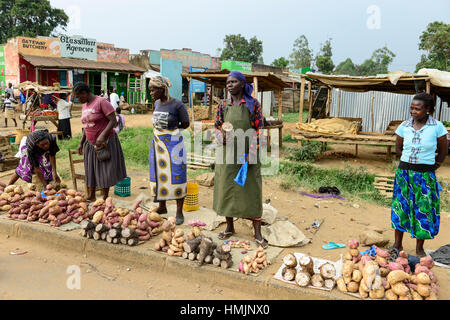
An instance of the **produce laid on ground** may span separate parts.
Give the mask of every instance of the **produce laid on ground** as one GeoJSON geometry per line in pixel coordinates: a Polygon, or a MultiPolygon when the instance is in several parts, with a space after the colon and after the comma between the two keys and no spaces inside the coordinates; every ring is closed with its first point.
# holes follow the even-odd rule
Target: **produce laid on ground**
{"type": "Polygon", "coordinates": [[[250,273],[257,273],[272,263],[267,259],[267,257],[266,253],[262,247],[258,247],[252,256],[245,256],[239,263],[239,271],[247,275],[250,273]]]}
{"type": "Polygon", "coordinates": [[[24,191],[22,186],[13,185],[9,186],[0,185],[3,189],[0,199],[0,210],[8,212],[8,218],[32,222],[36,221],[42,223],[50,223],[51,226],[58,227],[72,221],[79,224],[83,219],[88,219],[87,209],[88,205],[84,197],[83,193],[72,190],[60,189],[59,194],[51,184],[47,185],[44,196],[40,192],[36,191],[36,186],[33,184],[26,184],[27,193],[24,191]]]}
{"type": "Polygon", "coordinates": [[[80,224],[82,228],[81,235],[90,239],[99,240],[103,240],[113,244],[122,244],[131,246],[135,246],[141,241],[145,241],[150,240],[152,236],[160,233],[164,230],[161,225],[163,219],[160,215],[156,213],[157,207],[152,207],[149,212],[144,212],[140,206],[141,201],[136,202],[133,206],[133,210],[121,208],[116,208],[111,197],[105,200],[101,199],[97,200],[92,206],[86,218],[80,224]]]}
{"type": "Polygon", "coordinates": [[[420,258],[420,262],[415,265],[413,274],[408,263],[408,253],[401,251],[398,257],[392,256],[388,251],[375,247],[376,251],[376,256],[372,257],[368,254],[361,255],[358,249],[359,245],[358,241],[351,239],[348,243],[349,252],[345,256],[345,261],[342,268],[342,276],[337,281],[338,289],[343,292],[357,294],[362,298],[396,300],[437,300],[438,291],[437,282],[437,278],[431,270],[434,265],[433,259],[429,256],[420,258]]]}

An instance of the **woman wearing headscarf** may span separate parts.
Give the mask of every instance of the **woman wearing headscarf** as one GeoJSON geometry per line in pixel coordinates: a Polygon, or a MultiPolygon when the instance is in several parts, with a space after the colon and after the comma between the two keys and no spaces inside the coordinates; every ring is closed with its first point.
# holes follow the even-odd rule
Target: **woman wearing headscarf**
{"type": "Polygon", "coordinates": [[[236,70],[228,75],[226,86],[231,96],[231,100],[222,100],[217,108],[215,127],[218,131],[218,140],[224,143],[222,159],[217,158],[215,169],[214,202],[214,209],[218,215],[226,217],[227,225],[226,230],[218,235],[221,240],[227,239],[235,233],[234,224],[234,218],[242,218],[251,220],[254,226],[255,238],[258,244],[266,249],[267,243],[263,238],[261,233],[262,213],[262,187],[261,166],[258,155],[259,143],[259,136],[263,123],[263,118],[259,102],[252,97],[253,86],[247,83],[244,75],[236,70]],[[242,165],[242,160],[246,160],[249,164],[246,181],[243,187],[234,181],[242,165]],[[244,140],[234,136],[234,144],[226,137],[222,127],[226,123],[231,124],[236,135],[239,135],[239,131],[244,132],[244,140]],[[248,156],[243,159],[242,150],[248,156]],[[245,143],[245,145],[237,145],[245,143]]]}
{"type": "Polygon", "coordinates": [[[448,152],[447,131],[443,124],[432,117],[435,104],[433,97],[425,93],[421,93],[414,96],[410,109],[411,119],[402,123],[395,132],[397,136],[396,147],[396,153],[401,156],[400,163],[395,175],[391,216],[392,226],[395,230],[395,238],[394,249],[403,250],[402,241],[404,232],[410,233],[412,238],[416,238],[416,255],[425,256],[423,245],[426,239],[432,239],[439,233],[440,219],[440,194],[441,188],[434,173],[443,163],[448,152]]]}
{"type": "Polygon", "coordinates": [[[175,199],[177,203],[176,224],[179,225],[184,223],[183,209],[184,199],[186,195],[187,181],[187,173],[185,148],[182,135],[181,130],[189,127],[189,116],[185,105],[180,101],[169,96],[169,88],[171,84],[167,78],[158,75],[150,80],[149,87],[153,101],[155,101],[155,109],[153,115],[154,137],[152,141],[149,156],[149,162],[151,189],[154,197],[154,201],[159,203],[158,214],[167,214],[166,201],[175,199]]]}
{"type": "Polygon", "coordinates": [[[84,83],[77,83],[73,88],[74,96],[83,104],[81,120],[84,126],[80,143],[78,148],[78,152],[81,156],[84,150],[84,161],[86,180],[86,184],[88,188],[88,201],[96,201],[95,193],[96,189],[102,189],[104,200],[108,197],[110,188],[127,177],[123,152],[117,135],[113,129],[117,124],[115,111],[112,105],[107,100],[92,94],[88,85],[84,83]]]}
{"type": "Polygon", "coordinates": [[[29,183],[32,183],[32,175],[36,174],[41,183],[45,187],[54,179],[57,184],[61,183],[60,177],[58,175],[56,169],[56,154],[59,150],[56,140],[57,139],[46,130],[44,131],[35,131],[28,135],[26,139],[26,143],[20,147],[20,161],[15,173],[10,180],[9,185],[13,185],[19,178],[29,183]]]}

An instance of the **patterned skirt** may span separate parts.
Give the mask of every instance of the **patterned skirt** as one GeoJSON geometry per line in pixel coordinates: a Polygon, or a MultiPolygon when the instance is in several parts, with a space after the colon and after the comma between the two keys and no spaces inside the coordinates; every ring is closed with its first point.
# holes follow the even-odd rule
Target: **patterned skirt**
{"type": "Polygon", "coordinates": [[[437,180],[434,172],[418,172],[410,170],[397,169],[395,176],[395,180],[393,194],[393,201],[391,213],[391,217],[392,227],[397,230],[410,233],[412,238],[423,239],[432,239],[439,233],[440,217],[440,198],[439,193],[442,189],[437,180]]]}
{"type": "Polygon", "coordinates": [[[151,192],[155,202],[170,200],[176,200],[185,198],[187,189],[187,177],[186,152],[183,137],[178,129],[174,130],[159,130],[154,128],[154,138],[151,144],[149,155],[149,164],[151,192]]]}
{"type": "MultiPolygon", "coordinates": [[[[32,177],[34,173],[34,169],[29,159],[27,151],[26,145],[23,145],[20,150],[21,154],[20,161],[18,166],[15,171],[18,176],[23,180],[29,183],[32,183],[32,177]]],[[[52,167],[50,161],[50,154],[47,150],[44,154],[37,157],[37,160],[39,164],[39,168],[43,175],[45,181],[49,182],[53,180],[52,167]]]]}

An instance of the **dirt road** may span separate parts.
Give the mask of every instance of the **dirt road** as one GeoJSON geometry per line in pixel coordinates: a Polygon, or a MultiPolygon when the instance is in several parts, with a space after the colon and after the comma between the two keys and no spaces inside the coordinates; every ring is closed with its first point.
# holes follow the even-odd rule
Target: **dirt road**
{"type": "Polygon", "coordinates": [[[205,300],[237,299],[242,300],[261,298],[240,292],[238,288],[235,290],[185,281],[179,273],[175,275],[155,272],[142,267],[122,264],[104,259],[86,256],[67,251],[47,247],[39,243],[35,243],[22,239],[6,238],[5,234],[1,234],[0,243],[0,299],[29,299],[60,300],[65,299],[76,300],[81,299],[92,300],[101,299],[124,300],[128,299],[139,300],[178,300],[182,299],[205,300]],[[12,251],[22,252],[27,251],[25,255],[10,255],[12,251]],[[79,281],[75,278],[79,269],[79,281]],[[81,289],[76,289],[79,283],[81,289]]]}

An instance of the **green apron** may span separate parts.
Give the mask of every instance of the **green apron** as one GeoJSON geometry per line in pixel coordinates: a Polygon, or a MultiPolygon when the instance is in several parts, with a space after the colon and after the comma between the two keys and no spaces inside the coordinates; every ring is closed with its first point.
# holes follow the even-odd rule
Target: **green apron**
{"type": "MultiPolygon", "coordinates": [[[[246,184],[242,187],[234,181],[242,165],[238,160],[243,154],[237,154],[237,138],[235,138],[234,149],[234,164],[226,164],[226,147],[223,148],[223,164],[216,164],[215,169],[215,174],[214,197],[213,208],[218,215],[227,217],[246,218],[260,218],[262,215],[262,188],[261,165],[258,156],[258,163],[249,165],[246,184]]],[[[245,131],[252,128],[251,124],[250,113],[245,104],[244,105],[234,106],[226,105],[224,112],[224,121],[232,124],[234,130],[241,129],[245,131]]],[[[248,138],[246,138],[245,151],[248,155],[249,145],[248,138]]]]}

